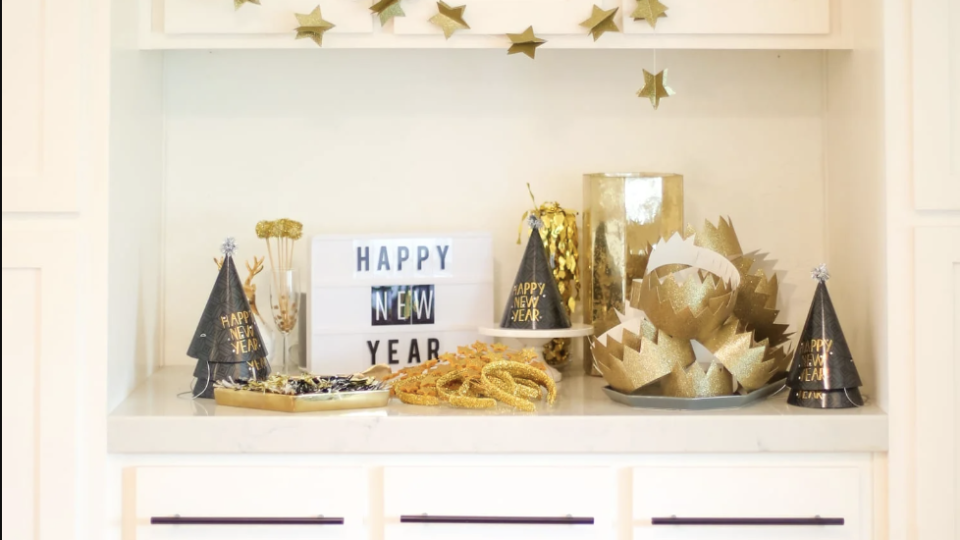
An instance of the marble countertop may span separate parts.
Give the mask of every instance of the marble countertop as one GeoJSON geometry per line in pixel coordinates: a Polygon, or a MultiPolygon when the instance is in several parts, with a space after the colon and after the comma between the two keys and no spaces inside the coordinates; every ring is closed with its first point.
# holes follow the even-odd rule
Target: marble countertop
{"type": "Polygon", "coordinates": [[[704,411],[680,411],[637,409],[613,402],[603,393],[604,380],[572,374],[560,383],[557,405],[540,405],[538,413],[522,413],[504,408],[484,411],[406,405],[394,400],[384,409],[289,414],[218,406],[211,400],[190,400],[191,368],[187,366],[161,368],[108,416],[108,448],[111,453],[226,453],[568,453],[674,453],[777,452],[885,452],[888,446],[887,414],[873,403],[858,409],[824,411],[803,409],[787,405],[785,392],[739,409],[704,411]]]}

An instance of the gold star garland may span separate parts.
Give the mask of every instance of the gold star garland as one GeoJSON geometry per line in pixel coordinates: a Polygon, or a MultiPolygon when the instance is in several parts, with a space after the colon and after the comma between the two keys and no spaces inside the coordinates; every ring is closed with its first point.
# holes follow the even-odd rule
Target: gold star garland
{"type": "MultiPolygon", "coordinates": [[[[466,6],[451,6],[442,0],[438,0],[437,5],[438,12],[428,21],[442,30],[446,40],[459,30],[471,29],[463,16],[466,6]]],[[[336,26],[322,18],[319,5],[310,14],[295,14],[298,22],[296,29],[296,39],[310,38],[321,47],[323,34],[336,26]]],[[[606,32],[621,32],[614,20],[619,7],[607,10],[593,4],[591,16],[582,22],[580,26],[586,27],[596,42],[606,32]]],[[[654,109],[658,108],[660,100],[674,95],[674,91],[665,84],[667,69],[654,74],[644,70],[644,86],[636,93],[640,97],[649,99],[654,109]]],[[[518,34],[506,34],[511,42],[507,55],[522,53],[535,60],[536,49],[547,41],[536,36],[532,26],[518,34]]],[[[631,16],[636,20],[645,20],[655,29],[658,18],[666,16],[666,12],[669,8],[658,0],[637,0],[637,5],[631,16]]],[[[399,0],[380,0],[368,9],[379,17],[382,26],[394,18],[405,16],[399,0]]],[[[234,0],[235,10],[247,3],[259,5],[261,0],[234,0]]]]}
{"type": "Polygon", "coordinates": [[[321,14],[321,10],[318,5],[310,14],[294,14],[299,24],[296,30],[296,39],[309,38],[313,40],[318,46],[322,46],[322,39],[325,32],[335,27],[335,25],[323,19],[321,14]]]}
{"type": "Polygon", "coordinates": [[[234,4],[235,10],[237,10],[245,4],[248,3],[258,5],[260,5],[260,0],[234,0],[234,4]]]}
{"type": "Polygon", "coordinates": [[[665,85],[666,69],[654,74],[643,69],[644,81],[644,85],[637,93],[638,97],[649,99],[654,109],[658,108],[661,99],[672,96],[674,92],[672,89],[665,85]]]}
{"type": "Polygon", "coordinates": [[[448,39],[458,30],[470,28],[463,18],[463,14],[466,6],[462,6],[452,7],[441,0],[437,2],[438,13],[429,19],[429,22],[439,27],[443,30],[446,39],[448,39]]]}
{"type": "Polygon", "coordinates": [[[591,17],[581,23],[579,25],[588,28],[590,33],[593,37],[596,42],[605,32],[621,32],[613,19],[619,8],[615,8],[608,10],[604,10],[595,4],[592,9],[591,17]]]}
{"type": "Polygon", "coordinates": [[[534,60],[536,48],[547,42],[546,40],[536,37],[532,25],[523,32],[519,34],[506,34],[511,41],[511,45],[508,51],[508,55],[520,53],[524,54],[534,60]]]}
{"type": "Polygon", "coordinates": [[[405,15],[400,4],[400,0],[380,0],[369,8],[372,12],[378,15],[382,26],[395,17],[403,17],[405,15]]]}
{"type": "Polygon", "coordinates": [[[659,17],[667,17],[666,12],[669,8],[663,4],[658,0],[637,0],[637,5],[631,16],[635,21],[642,20],[646,20],[651,28],[655,28],[659,17]]]}

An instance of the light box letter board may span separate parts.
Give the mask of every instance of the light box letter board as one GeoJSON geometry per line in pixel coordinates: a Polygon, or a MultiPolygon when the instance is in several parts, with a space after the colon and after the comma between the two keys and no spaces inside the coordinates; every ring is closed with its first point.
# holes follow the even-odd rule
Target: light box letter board
{"type": "Polygon", "coordinates": [[[375,363],[398,369],[424,362],[445,352],[455,352],[458,346],[470,344],[480,339],[476,328],[493,323],[493,262],[492,237],[488,232],[451,234],[338,236],[322,235],[312,238],[310,324],[311,334],[310,371],[320,374],[344,374],[362,371],[375,363]]]}

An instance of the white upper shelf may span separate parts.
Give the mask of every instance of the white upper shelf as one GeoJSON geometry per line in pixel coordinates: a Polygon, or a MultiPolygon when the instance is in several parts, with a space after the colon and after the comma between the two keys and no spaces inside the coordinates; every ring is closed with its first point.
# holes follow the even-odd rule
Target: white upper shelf
{"type": "Polygon", "coordinates": [[[108,418],[108,450],[112,453],[350,453],[530,453],[547,454],[620,453],[885,452],[888,447],[887,415],[873,403],[859,409],[813,410],[786,405],[786,392],[740,409],[704,411],[680,411],[636,409],[613,402],[603,393],[603,379],[572,375],[561,382],[557,403],[552,407],[541,405],[537,414],[518,413],[502,408],[492,411],[406,405],[392,399],[388,408],[293,414],[217,406],[212,400],[190,400],[184,393],[189,387],[193,369],[187,366],[163,368],[120,405],[108,418]]]}
{"type": "Polygon", "coordinates": [[[323,48],[508,48],[507,33],[519,33],[531,25],[538,36],[548,41],[540,49],[622,49],[854,49],[859,9],[870,9],[871,2],[848,0],[661,0],[669,9],[653,29],[646,21],[631,18],[638,0],[452,0],[448,5],[466,5],[464,17],[472,29],[459,31],[446,41],[441,30],[428,21],[437,11],[435,0],[400,0],[404,14],[383,26],[369,10],[372,0],[261,0],[260,6],[248,2],[236,11],[232,0],[140,0],[140,44],[143,49],[317,48],[311,40],[294,40],[295,13],[308,13],[319,4],[325,19],[337,25],[324,36],[323,48]],[[595,4],[605,9],[620,8],[615,20],[622,33],[607,33],[595,42],[580,23],[588,18],[595,4]]]}

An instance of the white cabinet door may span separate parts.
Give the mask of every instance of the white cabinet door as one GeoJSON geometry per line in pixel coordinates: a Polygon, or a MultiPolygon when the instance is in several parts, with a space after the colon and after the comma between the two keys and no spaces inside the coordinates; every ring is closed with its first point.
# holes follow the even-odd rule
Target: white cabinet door
{"type": "Polygon", "coordinates": [[[386,467],[384,471],[384,523],[386,540],[469,540],[473,539],[524,540],[601,540],[613,538],[617,488],[613,469],[600,467],[386,467]],[[462,518],[459,523],[412,523],[410,517],[442,519],[454,517],[462,518]],[[499,518],[523,518],[541,523],[508,524],[483,522],[499,518]],[[593,523],[542,523],[543,519],[558,521],[568,518],[592,518],[593,523]]]}
{"type": "Polygon", "coordinates": [[[76,538],[77,500],[77,480],[81,473],[77,457],[77,417],[76,410],[81,341],[78,334],[78,290],[76,238],[68,233],[45,233],[32,230],[25,233],[2,232],[2,245],[2,539],[69,540],[76,538]]]}
{"type": "Polygon", "coordinates": [[[956,0],[913,0],[913,17],[914,187],[916,209],[945,209],[960,210],[960,7],[956,0]]]}
{"type": "MultiPolygon", "coordinates": [[[[619,5],[618,0],[474,0],[467,2],[463,0],[453,0],[446,3],[452,6],[467,5],[463,18],[471,28],[457,33],[465,35],[469,34],[490,35],[522,32],[532,25],[537,36],[573,34],[587,34],[587,29],[578,25],[590,17],[594,3],[608,10],[619,5]]],[[[396,34],[443,34],[440,29],[428,21],[437,11],[437,0],[405,0],[401,3],[407,16],[394,19],[396,34]]],[[[621,13],[616,18],[619,26],[621,13]]]]}
{"type": "MultiPolygon", "coordinates": [[[[210,35],[225,34],[244,35],[267,34],[289,34],[292,41],[297,23],[294,13],[309,13],[319,4],[324,19],[336,25],[329,33],[370,33],[373,28],[373,19],[369,0],[263,0],[260,5],[247,3],[236,9],[232,0],[154,0],[163,4],[163,31],[168,34],[179,35],[210,35]]],[[[306,46],[316,47],[310,40],[303,40],[306,46]]]]}
{"type": "Polygon", "coordinates": [[[869,518],[868,511],[871,494],[863,488],[866,473],[857,465],[828,467],[748,467],[744,466],[728,467],[693,466],[675,467],[638,467],[633,470],[634,539],[654,540],[869,540],[869,518]],[[826,525],[776,524],[769,521],[780,519],[807,519],[816,517],[842,519],[844,524],[826,525]],[[692,520],[709,519],[727,520],[721,524],[663,523],[676,518],[692,520]],[[741,525],[729,520],[767,519],[766,524],[741,525]]]}
{"type": "Polygon", "coordinates": [[[920,540],[954,539],[960,537],[960,435],[960,330],[960,227],[921,227],[916,230],[915,275],[916,288],[915,305],[915,355],[917,386],[916,430],[917,434],[917,527],[920,540]]]}
{"type": "Polygon", "coordinates": [[[77,210],[77,148],[78,112],[80,105],[78,62],[80,48],[81,2],[66,0],[43,1],[2,1],[2,212],[70,212],[77,210]]]}
{"type": "Polygon", "coordinates": [[[636,8],[637,0],[623,0],[624,33],[644,33],[668,35],[679,34],[723,35],[728,34],[757,35],[784,34],[802,35],[827,34],[831,32],[831,0],[663,0],[663,4],[669,8],[665,17],[658,19],[655,30],[644,20],[634,20],[630,15],[636,8]]]}
{"type": "Polygon", "coordinates": [[[309,467],[142,467],[136,469],[136,487],[130,496],[135,498],[136,514],[125,518],[135,520],[136,540],[227,540],[321,539],[340,540],[368,538],[368,481],[365,469],[350,467],[339,468],[309,467]],[[315,520],[311,523],[280,523],[288,519],[315,520]],[[170,523],[168,518],[178,518],[189,523],[170,523]],[[241,522],[253,519],[256,523],[241,522]],[[162,522],[150,523],[155,518],[162,522]]]}

